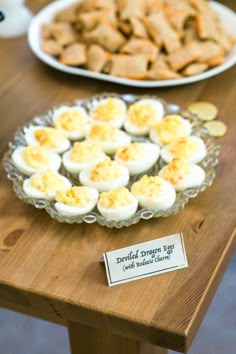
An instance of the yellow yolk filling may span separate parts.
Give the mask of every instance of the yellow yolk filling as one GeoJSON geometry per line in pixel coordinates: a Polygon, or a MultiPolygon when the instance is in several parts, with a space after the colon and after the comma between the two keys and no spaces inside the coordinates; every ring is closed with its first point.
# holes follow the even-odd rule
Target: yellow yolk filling
{"type": "Polygon", "coordinates": [[[87,206],[90,201],[90,196],[87,190],[83,187],[79,187],[75,186],[67,190],[57,192],[57,198],[58,202],[65,204],[70,206],[83,207],[87,206]]]}
{"type": "Polygon", "coordinates": [[[176,141],[173,142],[170,147],[170,152],[176,157],[183,159],[189,158],[190,157],[197,151],[198,147],[198,142],[195,141],[188,137],[184,137],[186,138],[181,138],[176,141]]]}
{"type": "Polygon", "coordinates": [[[70,156],[71,160],[75,162],[87,162],[92,160],[96,158],[102,153],[102,149],[99,144],[96,143],[92,141],[88,141],[86,140],[82,142],[76,142],[73,147],[71,151],[70,156]]]}
{"type": "Polygon", "coordinates": [[[100,141],[114,142],[116,140],[117,136],[117,129],[109,124],[103,123],[99,124],[93,124],[88,134],[89,137],[95,140],[100,141]]]}
{"type": "Polygon", "coordinates": [[[93,167],[90,172],[90,177],[92,181],[106,181],[110,182],[117,178],[121,177],[121,173],[119,164],[115,161],[110,160],[110,158],[106,158],[104,161],[100,162],[93,167]]]}
{"type": "Polygon", "coordinates": [[[117,153],[117,155],[121,160],[126,161],[131,160],[135,160],[141,156],[143,155],[143,150],[139,143],[130,143],[129,145],[122,147],[118,148],[117,153]]]}
{"type": "Polygon", "coordinates": [[[44,147],[36,146],[27,146],[24,151],[23,156],[23,158],[27,165],[36,169],[40,169],[49,164],[50,161],[48,157],[48,150],[43,148],[44,147]]]}
{"type": "Polygon", "coordinates": [[[166,116],[162,121],[158,122],[154,125],[154,129],[158,134],[160,139],[163,144],[169,144],[174,138],[178,138],[184,135],[184,124],[180,116],[176,115],[172,115],[174,116],[166,116]]]}
{"type": "Polygon", "coordinates": [[[48,127],[44,127],[40,129],[37,129],[34,133],[34,135],[36,139],[39,143],[42,146],[46,148],[54,148],[60,145],[64,138],[64,135],[59,131],[53,128],[48,127]]]}
{"type": "Polygon", "coordinates": [[[100,197],[100,201],[101,205],[105,208],[117,208],[122,207],[128,205],[132,203],[132,198],[131,194],[128,190],[127,188],[123,187],[119,189],[115,189],[109,192],[105,192],[101,193],[100,197]]]}
{"type": "Polygon", "coordinates": [[[38,190],[39,191],[46,193],[54,193],[58,191],[62,188],[64,187],[64,181],[54,171],[49,170],[44,173],[39,173],[34,175],[31,179],[31,186],[38,190]]]}
{"type": "Polygon", "coordinates": [[[175,158],[171,163],[164,167],[163,171],[162,172],[162,177],[171,183],[171,184],[176,185],[187,175],[190,173],[191,169],[191,165],[186,162],[185,161],[178,158],[175,158]]]}
{"type": "Polygon", "coordinates": [[[78,131],[80,131],[84,129],[86,123],[86,119],[82,113],[78,111],[74,110],[70,110],[66,111],[59,116],[55,123],[55,127],[59,129],[62,129],[69,132],[78,131]]]}
{"type": "Polygon", "coordinates": [[[134,125],[140,127],[146,126],[150,126],[154,118],[155,113],[153,107],[149,104],[145,104],[135,103],[129,107],[128,118],[129,121],[134,125]]]}
{"type": "Polygon", "coordinates": [[[99,105],[92,113],[92,115],[93,119],[106,122],[111,122],[109,121],[115,120],[121,116],[123,112],[121,105],[111,98],[108,98],[106,102],[104,103],[99,104],[99,105]]]}
{"type": "Polygon", "coordinates": [[[156,195],[160,194],[163,188],[163,184],[161,178],[157,176],[149,176],[145,175],[139,181],[135,182],[132,186],[132,193],[136,195],[145,195],[151,197],[151,198],[155,196],[156,195]]]}

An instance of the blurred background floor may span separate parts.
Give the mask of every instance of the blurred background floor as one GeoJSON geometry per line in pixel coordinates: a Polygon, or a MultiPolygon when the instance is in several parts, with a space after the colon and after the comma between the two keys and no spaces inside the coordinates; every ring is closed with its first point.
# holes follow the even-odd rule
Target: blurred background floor
{"type": "MultiPolygon", "coordinates": [[[[236,255],[235,255],[221,283],[195,339],[188,354],[236,354],[236,280],[236,255]]],[[[13,312],[4,309],[0,309],[0,354],[70,354],[69,347],[69,343],[66,330],[64,327],[13,312]]],[[[169,354],[175,354],[175,352],[170,351],[169,354]]]]}

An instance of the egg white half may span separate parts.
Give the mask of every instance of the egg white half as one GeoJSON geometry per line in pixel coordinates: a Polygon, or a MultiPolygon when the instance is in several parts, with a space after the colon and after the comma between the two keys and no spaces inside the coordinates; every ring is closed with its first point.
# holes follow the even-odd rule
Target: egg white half
{"type": "MultiPolygon", "coordinates": [[[[191,188],[199,186],[204,182],[205,178],[205,171],[199,166],[193,163],[189,164],[190,171],[184,175],[184,176],[174,183],[171,180],[167,179],[168,182],[172,184],[176,191],[182,191],[188,188],[191,188]]],[[[159,176],[165,179],[166,178],[165,173],[166,166],[159,171],[159,176]]],[[[176,176],[178,176],[178,171],[176,171],[176,176]]]]}
{"type": "Polygon", "coordinates": [[[128,168],[129,172],[131,176],[141,173],[147,170],[153,166],[155,164],[159,157],[160,153],[160,148],[156,144],[148,143],[138,143],[142,150],[142,155],[138,156],[134,159],[126,160],[121,159],[116,153],[115,158],[115,160],[120,164],[128,168]]]}
{"type": "Polygon", "coordinates": [[[129,172],[127,168],[122,166],[119,166],[120,176],[116,178],[111,181],[107,181],[103,180],[99,181],[95,181],[91,180],[90,174],[92,167],[87,169],[83,169],[80,173],[79,178],[81,184],[85,186],[92,187],[96,189],[100,192],[104,192],[109,191],[113,189],[123,187],[127,185],[129,181],[129,172]]]}
{"type": "Polygon", "coordinates": [[[59,202],[58,201],[55,203],[55,207],[59,213],[70,216],[83,215],[93,210],[97,203],[99,195],[98,191],[96,189],[88,187],[79,187],[81,188],[85,188],[89,195],[89,201],[85,206],[81,207],[73,206],[59,202]]]}
{"type": "MultiPolygon", "coordinates": [[[[36,146],[40,145],[38,140],[35,137],[34,132],[43,128],[46,128],[42,126],[30,126],[26,131],[24,136],[27,144],[29,145],[36,146]]],[[[60,154],[64,152],[70,148],[70,142],[65,136],[58,146],[51,148],[50,149],[50,150],[60,154]]],[[[52,129],[54,129],[53,127],[52,129]]]]}
{"type": "Polygon", "coordinates": [[[160,101],[155,99],[148,98],[146,99],[142,99],[136,102],[132,105],[129,107],[127,117],[124,123],[124,127],[127,132],[133,135],[139,136],[148,134],[151,126],[152,125],[156,122],[161,120],[163,117],[164,113],[164,109],[163,105],[160,101]],[[135,125],[129,118],[130,110],[131,112],[131,107],[136,104],[146,106],[150,106],[154,112],[154,115],[151,117],[150,124],[139,125],[135,125]]]}
{"type": "Polygon", "coordinates": [[[19,146],[19,147],[15,149],[12,155],[12,160],[17,169],[26,175],[29,176],[37,172],[41,172],[46,170],[50,168],[51,170],[55,170],[55,171],[59,170],[59,169],[61,165],[61,158],[58,154],[51,151],[48,151],[48,155],[47,156],[49,160],[49,163],[44,166],[43,168],[37,169],[28,165],[24,158],[24,152],[26,148],[25,146],[19,146]]]}
{"type": "MultiPolygon", "coordinates": [[[[194,136],[189,136],[188,139],[193,141],[197,143],[197,148],[192,155],[187,158],[185,158],[186,161],[192,163],[196,163],[196,164],[200,162],[204,159],[207,154],[207,150],[204,142],[201,138],[194,136]]],[[[162,158],[166,163],[170,163],[174,158],[179,157],[178,153],[174,153],[170,150],[175,142],[174,140],[173,143],[169,144],[165,146],[161,149],[161,156],[162,158]]]]}
{"type": "MultiPolygon", "coordinates": [[[[23,189],[24,191],[29,197],[39,199],[46,199],[50,201],[55,199],[56,195],[56,192],[53,192],[45,193],[41,191],[40,191],[33,186],[31,185],[31,181],[34,175],[33,175],[29,178],[24,180],[23,185],[23,189]]],[[[63,189],[67,189],[71,187],[71,182],[65,177],[59,174],[58,173],[59,176],[62,180],[64,184],[64,185],[63,189]]]]}
{"type": "Polygon", "coordinates": [[[122,206],[115,208],[105,208],[98,200],[97,207],[102,216],[103,216],[108,219],[116,221],[126,220],[132,217],[135,213],[137,209],[138,205],[138,201],[136,197],[132,195],[131,196],[131,203],[128,204],[124,206],[122,206]]]}
{"type": "Polygon", "coordinates": [[[90,161],[82,162],[76,162],[71,159],[71,150],[68,151],[64,153],[62,158],[63,164],[67,171],[68,171],[71,173],[78,173],[83,169],[84,169],[88,168],[97,163],[104,160],[106,156],[107,155],[103,152],[98,156],[90,161]]]}
{"type": "MultiPolygon", "coordinates": [[[[152,209],[158,209],[165,210],[169,208],[175,203],[176,197],[176,193],[174,188],[170,183],[163,179],[161,179],[162,190],[157,194],[155,195],[148,193],[148,191],[144,194],[138,193],[134,193],[133,185],[131,188],[131,191],[137,198],[140,206],[145,208],[152,209]]],[[[134,182],[137,183],[139,182],[134,182]]]]}
{"type": "Polygon", "coordinates": [[[104,152],[110,155],[113,155],[119,147],[127,144],[131,142],[131,137],[123,131],[118,129],[117,128],[115,139],[114,141],[109,141],[94,139],[90,136],[88,135],[86,136],[88,140],[91,140],[99,143],[101,146],[104,152]]]}
{"type": "Polygon", "coordinates": [[[96,122],[106,122],[112,125],[117,128],[121,128],[123,124],[126,117],[127,111],[126,104],[121,99],[114,97],[109,97],[102,99],[99,101],[95,102],[93,107],[90,111],[90,117],[96,122]],[[99,116],[95,119],[94,114],[96,114],[97,107],[98,108],[102,106],[107,106],[107,109],[109,109],[109,100],[112,100],[117,107],[119,107],[120,111],[119,114],[117,114],[110,119],[108,121],[99,116]]]}
{"type": "Polygon", "coordinates": [[[66,111],[73,112],[78,112],[83,118],[85,122],[84,126],[81,129],[72,131],[64,129],[61,129],[66,137],[71,140],[78,140],[82,139],[85,135],[89,128],[89,117],[86,111],[83,107],[77,106],[71,106],[73,107],[66,106],[62,106],[54,110],[53,119],[54,124],[55,124],[62,114],[68,112],[66,111]]]}
{"type": "MultiPolygon", "coordinates": [[[[180,117],[181,119],[182,125],[183,123],[181,135],[178,135],[177,132],[173,131],[171,131],[172,139],[191,135],[192,127],[189,121],[188,120],[181,117],[180,117]]],[[[164,145],[157,130],[155,128],[155,126],[150,128],[150,140],[159,145],[160,146],[164,146],[164,145]]],[[[165,120],[165,119],[166,118],[162,119],[165,120]]]]}

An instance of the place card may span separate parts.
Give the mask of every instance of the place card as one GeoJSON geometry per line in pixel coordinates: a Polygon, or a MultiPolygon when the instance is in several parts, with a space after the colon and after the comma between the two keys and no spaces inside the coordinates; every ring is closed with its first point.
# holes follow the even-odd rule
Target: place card
{"type": "Polygon", "coordinates": [[[103,254],[108,282],[108,286],[112,286],[164,273],[184,268],[188,266],[182,233],[178,233],[173,235],[134,245],[124,248],[105,253],[103,254]]]}

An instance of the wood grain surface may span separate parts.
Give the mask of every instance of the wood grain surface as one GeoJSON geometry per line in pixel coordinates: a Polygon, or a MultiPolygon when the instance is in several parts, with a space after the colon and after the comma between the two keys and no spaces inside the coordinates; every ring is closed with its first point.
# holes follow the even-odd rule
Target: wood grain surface
{"type": "Polygon", "coordinates": [[[69,323],[69,335],[71,351],[72,354],[86,354],[90,353],[95,354],[105,353],[114,354],[167,354],[167,350],[153,345],[128,338],[111,333],[102,329],[98,329],[84,326],[77,323],[69,323]]]}
{"type": "MultiPolygon", "coordinates": [[[[30,50],[25,37],[14,39],[0,40],[0,154],[1,159],[17,127],[56,104],[77,98],[87,98],[94,94],[104,92],[155,94],[183,107],[196,100],[205,100],[216,104],[219,109],[219,118],[228,125],[228,133],[221,141],[221,149],[216,177],[213,185],[195,199],[191,200],[183,210],[172,217],[142,221],[131,227],[119,229],[110,229],[94,224],[61,224],[51,219],[49,215],[17,199],[1,165],[0,168],[0,305],[29,314],[67,325],[80,324],[136,340],[183,352],[188,350],[233,253],[234,248],[236,217],[236,190],[235,186],[236,170],[236,141],[235,137],[236,125],[235,113],[236,83],[236,66],[213,78],[186,86],[158,89],[137,89],[65,74],[48,67],[39,61],[30,50]],[[181,270],[108,288],[104,267],[98,260],[104,252],[176,233],[183,232],[189,267],[181,270]]],[[[222,2],[236,10],[234,0],[222,2]]]]}

